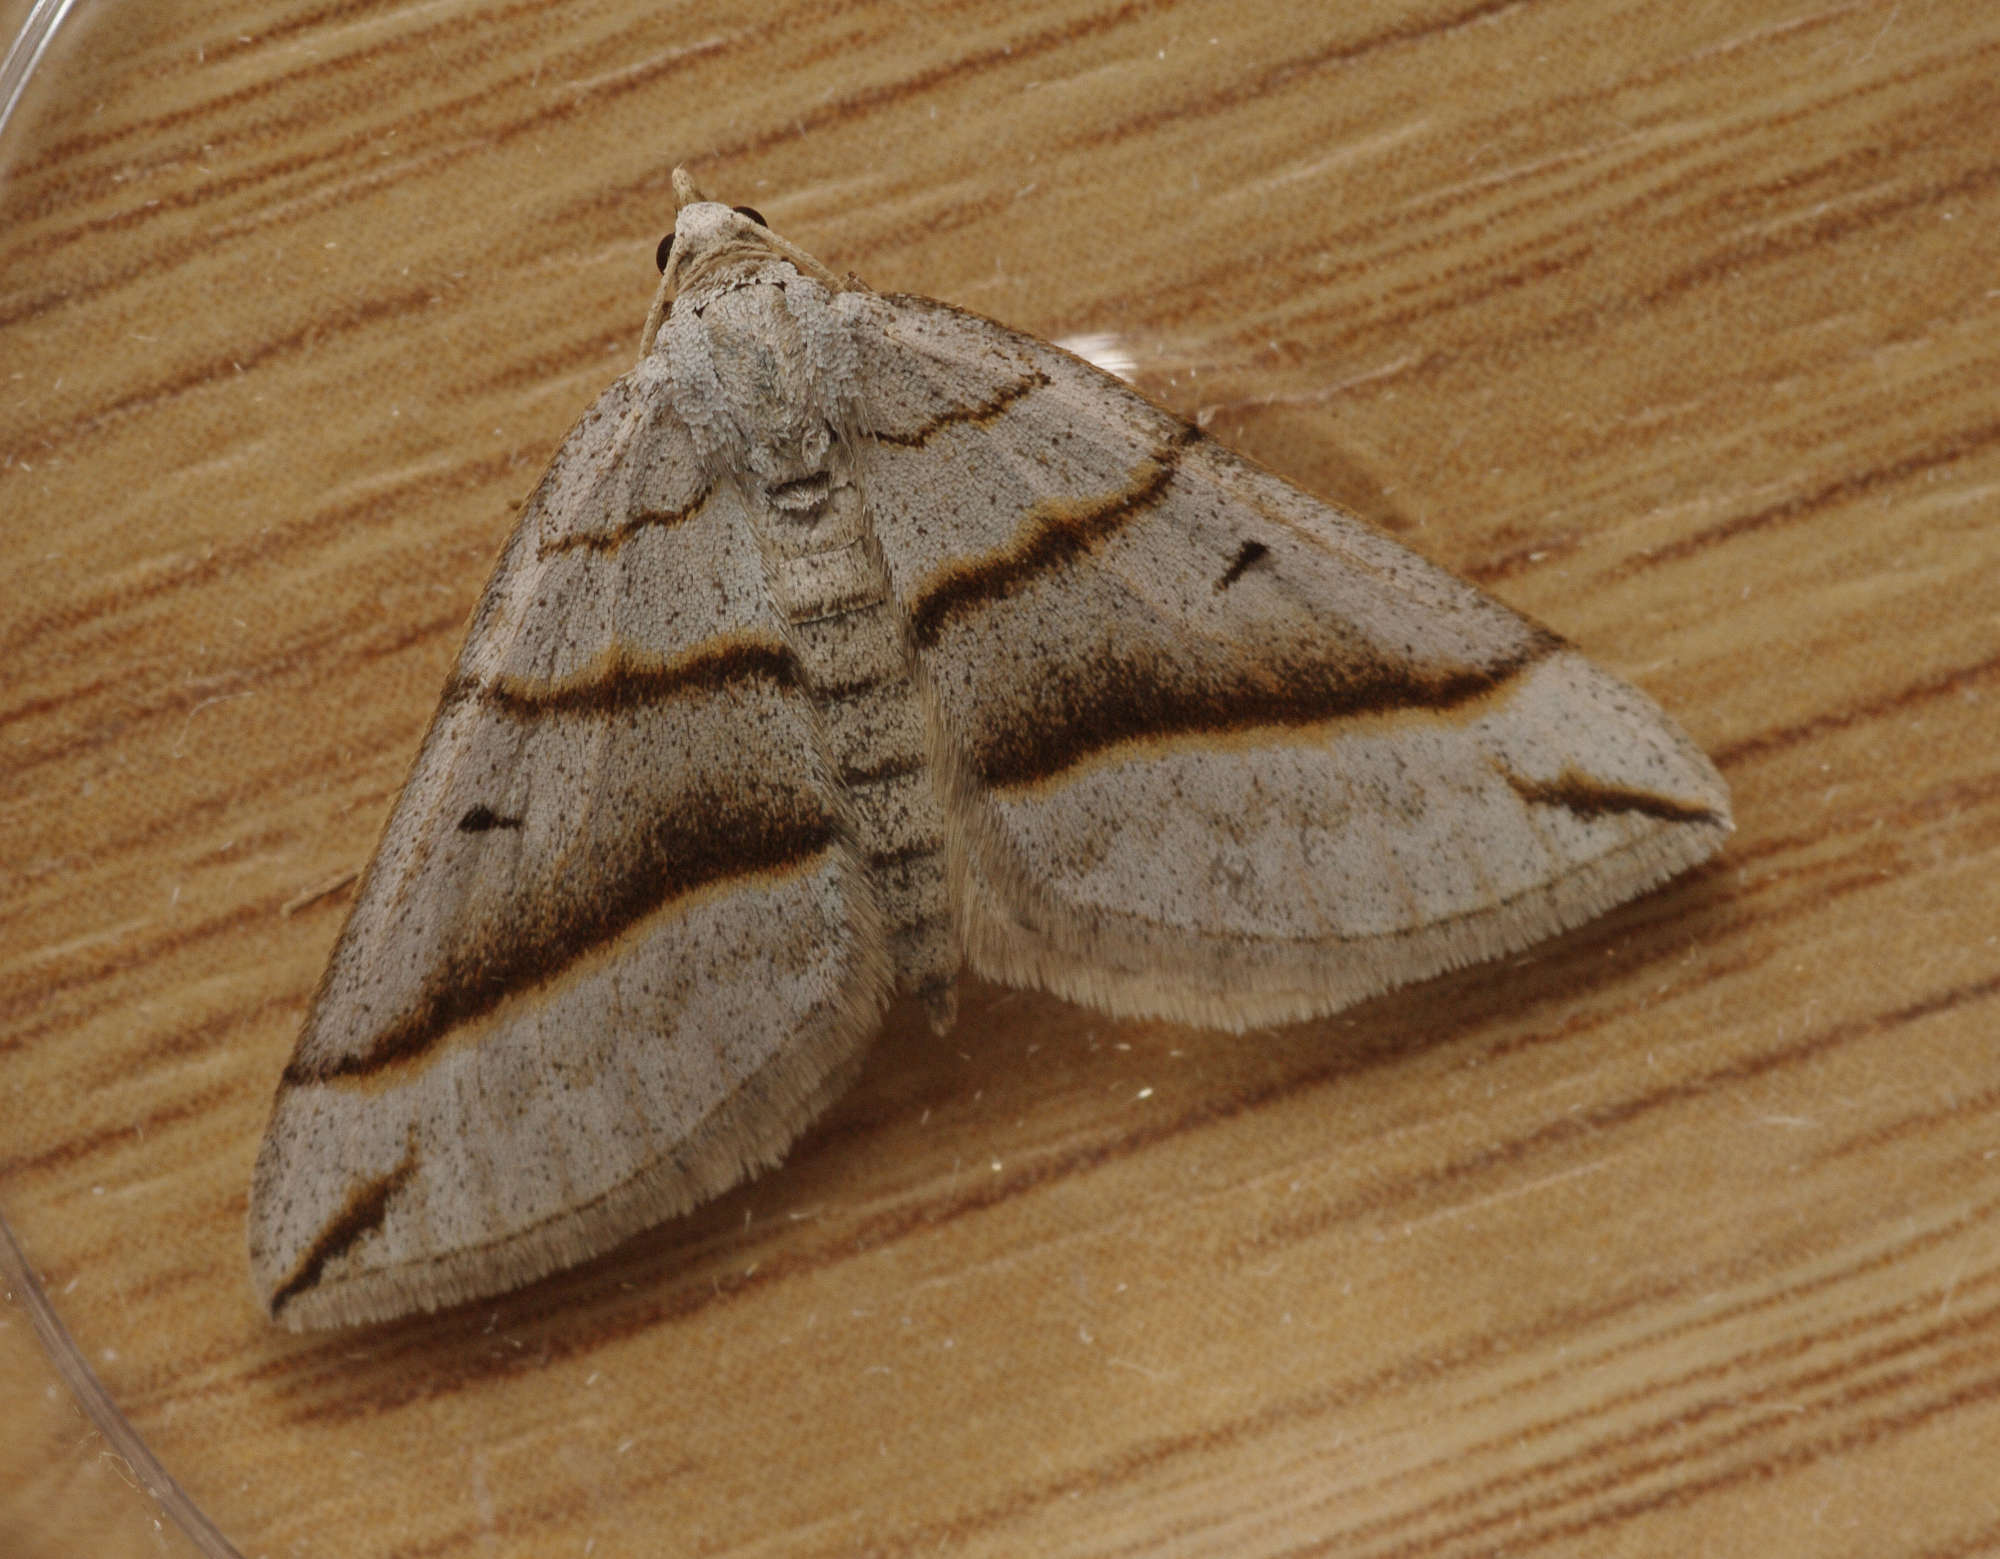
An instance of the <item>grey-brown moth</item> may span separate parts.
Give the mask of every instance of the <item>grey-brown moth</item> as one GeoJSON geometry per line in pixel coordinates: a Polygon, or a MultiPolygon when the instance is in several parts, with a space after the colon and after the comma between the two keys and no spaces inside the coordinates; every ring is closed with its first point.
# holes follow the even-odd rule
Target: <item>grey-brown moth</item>
{"type": "Polygon", "coordinates": [[[846,1084],[891,1000],[906,992],[948,1025],[960,966],[1103,1008],[1237,1030],[1301,1019],[1568,928],[1711,856],[1731,826],[1720,775],[1656,705],[1529,620],[1235,454],[1075,356],[961,309],[840,279],[744,209],[710,202],[677,170],[678,216],[637,364],[567,436],[507,544],[286,1067],[254,1178],[249,1224],[253,1279],[272,1315],[295,1327],[360,1323],[501,1291],[585,1258],[768,1167],[846,1084]]]}

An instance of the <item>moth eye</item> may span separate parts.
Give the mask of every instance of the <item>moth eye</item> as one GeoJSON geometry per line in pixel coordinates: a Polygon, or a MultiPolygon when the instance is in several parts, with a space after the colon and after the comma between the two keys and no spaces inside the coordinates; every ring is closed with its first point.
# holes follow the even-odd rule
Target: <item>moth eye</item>
{"type": "Polygon", "coordinates": [[[656,263],[659,271],[663,274],[669,261],[674,240],[674,233],[669,232],[659,243],[656,253],[656,263]]]}
{"type": "Polygon", "coordinates": [[[749,219],[761,227],[769,227],[764,218],[756,209],[746,206],[737,206],[732,208],[736,213],[749,219]]]}

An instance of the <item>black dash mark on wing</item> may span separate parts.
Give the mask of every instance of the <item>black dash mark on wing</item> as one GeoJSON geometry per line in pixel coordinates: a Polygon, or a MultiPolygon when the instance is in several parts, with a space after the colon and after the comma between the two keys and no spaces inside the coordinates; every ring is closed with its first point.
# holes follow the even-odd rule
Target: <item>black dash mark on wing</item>
{"type": "Polygon", "coordinates": [[[1243,577],[1252,566],[1268,555],[1268,549],[1263,543],[1253,540],[1246,540],[1242,545],[1231,563],[1214,587],[1217,593],[1224,591],[1243,577]]]}
{"type": "Polygon", "coordinates": [[[1022,538],[1008,546],[944,571],[909,607],[913,638],[920,649],[934,648],[951,618],[1011,595],[1045,573],[1064,567],[1089,553],[1158,503],[1170,489],[1184,450],[1201,436],[1191,427],[1183,427],[1134,470],[1127,487],[1092,500],[1037,505],[1024,521],[1022,538]]]}
{"type": "Polygon", "coordinates": [[[341,1208],[306,1251],[293,1275],[274,1291],[267,1306],[274,1319],[291,1299],[317,1284],[325,1268],[385,1222],[390,1202],[418,1170],[418,1157],[413,1139],[399,1165],[387,1174],[353,1187],[341,1208]]]}
{"type": "Polygon", "coordinates": [[[460,832],[478,833],[496,829],[519,830],[524,820],[518,817],[508,817],[497,814],[483,802],[472,807],[460,818],[457,827],[460,832]]]}
{"type": "Polygon", "coordinates": [[[1710,807],[1634,787],[1603,783],[1568,768],[1551,781],[1534,780],[1503,770],[1503,777],[1522,800],[1532,805],[1559,807],[1584,820],[1619,814],[1638,814],[1670,822],[1721,822],[1720,816],[1710,807]]]}

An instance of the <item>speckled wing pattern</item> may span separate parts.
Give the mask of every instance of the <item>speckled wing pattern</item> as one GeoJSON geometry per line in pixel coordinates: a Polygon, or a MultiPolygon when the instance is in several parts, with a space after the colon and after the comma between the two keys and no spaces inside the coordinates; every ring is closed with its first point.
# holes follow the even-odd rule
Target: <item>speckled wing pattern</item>
{"type": "Polygon", "coordinates": [[[1713,854],[1729,829],[1727,790],[1712,766],[1651,701],[1506,607],[1263,471],[1063,351],[942,303],[869,293],[769,232],[756,214],[707,202],[678,171],[679,220],[639,362],[567,438],[505,551],[286,1068],[252,1186],[251,1271],[266,1308],[291,1326],[348,1325],[492,1294],[583,1259],[769,1165],[842,1087],[899,991],[948,1026],[959,966],[1103,1007],[1236,1029],[1323,1014],[1395,984],[1512,950],[1598,913],[1713,854]]]}
{"type": "Polygon", "coordinates": [[[504,1289],[585,1257],[771,1163],[829,1096],[878,1024],[893,981],[875,899],[857,859],[737,489],[706,482],[656,361],[621,379],[568,437],[507,548],[327,970],[282,1085],[256,1170],[250,1223],[252,1269],[267,1308],[294,1327],[355,1323],[504,1289]]]}
{"type": "Polygon", "coordinates": [[[1153,1015],[1236,1029],[1320,1014],[1395,985],[1508,952],[1589,918],[1711,855],[1729,831],[1727,791],[1713,767],[1650,700],[1490,597],[1218,445],[1090,365],[1032,338],[930,299],[871,299],[869,382],[896,385],[894,401],[878,404],[864,464],[876,528],[929,688],[951,802],[954,880],[969,962],[988,978],[1040,986],[1123,1015],[1153,1015]]]}

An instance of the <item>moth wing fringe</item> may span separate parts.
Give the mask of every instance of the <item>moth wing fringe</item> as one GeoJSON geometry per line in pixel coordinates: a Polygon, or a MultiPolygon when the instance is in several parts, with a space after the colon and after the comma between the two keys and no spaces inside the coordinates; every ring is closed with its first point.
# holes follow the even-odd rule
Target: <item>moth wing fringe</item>
{"type": "Polygon", "coordinates": [[[999,899],[968,897],[964,933],[969,965],[982,977],[1004,984],[1036,987],[1120,1017],[1185,1022],[1236,1033],[1326,1016],[1391,989],[1522,951],[1590,921],[1713,856],[1730,832],[1726,820],[1665,825],[1572,870],[1556,881],[1476,912],[1393,935],[1272,944],[1189,933],[1179,928],[1099,925],[1063,947],[1028,926],[980,910],[999,899]]]}
{"type": "Polygon", "coordinates": [[[825,1031],[784,1051],[741,1084],[675,1152],[588,1202],[507,1237],[316,1284],[281,1302],[273,1316],[295,1332],[371,1324],[502,1294],[605,1253],[650,1227],[683,1214],[777,1164],[809,1124],[849,1087],[864,1063],[867,1043],[880,1028],[881,1004],[864,993],[850,993],[825,1031]]]}

